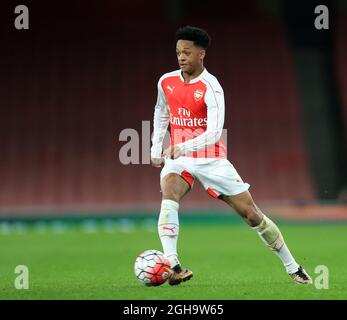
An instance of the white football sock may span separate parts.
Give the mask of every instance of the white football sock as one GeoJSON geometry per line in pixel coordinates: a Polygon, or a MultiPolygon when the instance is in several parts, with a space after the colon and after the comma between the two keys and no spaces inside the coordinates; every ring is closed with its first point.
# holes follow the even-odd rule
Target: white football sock
{"type": "Polygon", "coordinates": [[[290,274],[295,272],[298,270],[299,266],[290,252],[284,241],[282,234],[278,228],[268,217],[264,215],[262,222],[258,226],[251,228],[256,231],[262,240],[270,249],[274,251],[281,260],[286,270],[290,274]]]}
{"type": "Polygon", "coordinates": [[[179,203],[168,199],[164,199],[161,203],[161,209],[158,221],[158,231],[162,245],[165,257],[169,260],[171,268],[175,266],[180,263],[177,257],[177,243],[179,232],[179,228],[178,213],[179,203]]]}
{"type": "Polygon", "coordinates": [[[286,270],[288,274],[291,274],[297,271],[298,271],[299,265],[295,260],[285,243],[284,244],[280,250],[275,252],[279,258],[280,258],[283,263],[286,270]]]}

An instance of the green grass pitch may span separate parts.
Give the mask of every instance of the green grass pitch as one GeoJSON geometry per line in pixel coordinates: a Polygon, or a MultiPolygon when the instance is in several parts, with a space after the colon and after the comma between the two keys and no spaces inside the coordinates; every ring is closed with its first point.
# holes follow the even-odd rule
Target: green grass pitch
{"type": "Polygon", "coordinates": [[[21,233],[0,234],[0,300],[7,299],[229,299],[347,299],[347,224],[279,224],[288,245],[297,259],[314,279],[319,275],[314,272],[316,265],[326,265],[329,270],[329,289],[318,289],[313,286],[301,286],[293,283],[286,273],[280,261],[270,250],[266,248],[256,234],[242,223],[210,224],[181,224],[180,228],[179,251],[182,264],[193,270],[194,274],[192,280],[171,288],[167,283],[158,287],[146,287],[140,284],[134,275],[133,266],[136,255],[146,249],[162,249],[154,226],[151,231],[141,226],[128,230],[98,230],[88,233],[78,227],[71,228],[63,233],[51,231],[40,233],[31,228],[21,233]],[[18,275],[13,271],[17,265],[26,265],[29,269],[29,280],[30,286],[28,290],[17,290],[14,286],[15,279],[18,275]]]}

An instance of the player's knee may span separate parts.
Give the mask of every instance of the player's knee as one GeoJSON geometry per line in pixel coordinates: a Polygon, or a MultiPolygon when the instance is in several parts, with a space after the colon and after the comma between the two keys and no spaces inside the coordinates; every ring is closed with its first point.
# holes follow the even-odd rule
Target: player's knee
{"type": "Polygon", "coordinates": [[[178,202],[180,201],[180,197],[179,193],[174,191],[175,190],[166,190],[164,191],[166,192],[162,191],[162,200],[172,200],[178,202]]]}
{"type": "Polygon", "coordinates": [[[182,199],[181,198],[185,192],[182,185],[180,180],[181,178],[175,174],[171,175],[170,173],[169,175],[165,176],[162,181],[161,183],[162,199],[167,199],[172,200],[178,202],[182,199]]]}
{"type": "Polygon", "coordinates": [[[181,195],[180,197],[180,192],[177,187],[173,184],[166,184],[166,185],[162,187],[162,198],[163,200],[166,199],[172,200],[178,202],[180,201],[181,195]]]}

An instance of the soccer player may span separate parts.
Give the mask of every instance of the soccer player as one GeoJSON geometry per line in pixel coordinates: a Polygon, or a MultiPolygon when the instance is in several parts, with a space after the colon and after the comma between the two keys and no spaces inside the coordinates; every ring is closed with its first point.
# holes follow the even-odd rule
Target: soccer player
{"type": "Polygon", "coordinates": [[[164,164],[161,173],[161,184],[162,198],[161,207],[158,223],[158,231],[161,241],[165,257],[169,260],[173,272],[169,279],[169,285],[177,285],[192,278],[193,272],[182,267],[178,259],[177,248],[177,243],[179,232],[179,222],[178,215],[179,203],[192,187],[195,179],[199,180],[205,189],[212,197],[221,199],[233,208],[260,237],[263,242],[281,259],[287,272],[296,283],[303,284],[313,283],[311,279],[305,271],[296,261],[289,250],[278,227],[258,208],[248,190],[250,185],[242,180],[234,167],[226,158],[226,149],[221,136],[224,123],[224,95],[223,90],[217,79],[207,71],[204,65],[204,59],[211,40],[207,32],[199,28],[188,26],[176,30],[176,52],[179,66],[179,70],[164,74],[158,81],[158,94],[154,114],[154,128],[151,151],[151,164],[155,167],[160,167],[164,164]],[[170,122],[171,144],[166,150],[162,151],[163,140],[170,122]]]}

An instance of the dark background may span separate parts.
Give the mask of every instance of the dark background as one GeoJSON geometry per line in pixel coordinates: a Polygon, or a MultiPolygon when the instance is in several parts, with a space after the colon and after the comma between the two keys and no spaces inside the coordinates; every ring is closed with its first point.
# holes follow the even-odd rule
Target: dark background
{"type": "MultiPolygon", "coordinates": [[[[224,89],[226,102],[225,127],[228,131],[228,156],[246,182],[251,184],[251,192],[257,202],[276,205],[286,203],[307,204],[327,202],[342,203],[347,199],[346,151],[347,125],[347,8],[345,1],[227,1],[117,1],[104,0],[100,1],[13,1],[1,3],[0,104],[0,209],[1,215],[73,210],[88,211],[158,209],[160,201],[159,170],[147,165],[121,165],[118,153],[124,142],[119,141],[119,133],[126,128],[136,129],[141,136],[141,123],[145,120],[152,121],[158,79],[163,73],[177,69],[174,33],[177,28],[188,24],[205,28],[212,36],[212,45],[207,54],[205,65],[219,80],[224,89]],[[314,29],[314,7],[325,3],[329,8],[330,30],[314,29]],[[14,26],[14,8],[20,4],[28,5],[30,30],[16,30],[14,26]]],[[[222,205],[213,200],[197,185],[183,203],[188,209],[222,205]]]]}

